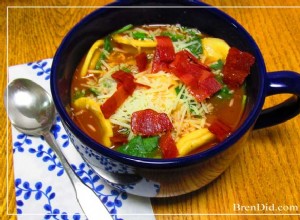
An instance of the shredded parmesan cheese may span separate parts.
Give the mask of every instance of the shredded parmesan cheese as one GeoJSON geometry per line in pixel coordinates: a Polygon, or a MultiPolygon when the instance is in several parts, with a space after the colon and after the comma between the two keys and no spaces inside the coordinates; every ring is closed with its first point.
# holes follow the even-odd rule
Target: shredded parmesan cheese
{"type": "MultiPolygon", "coordinates": [[[[176,140],[181,137],[184,133],[193,131],[204,127],[206,119],[205,114],[209,113],[212,109],[212,105],[205,102],[199,103],[189,93],[188,89],[180,83],[180,80],[172,74],[161,71],[155,74],[149,73],[147,70],[134,75],[135,79],[135,82],[148,86],[149,87],[138,87],[131,96],[127,98],[120,108],[109,119],[112,124],[131,129],[130,122],[131,124],[131,116],[134,112],[146,109],[152,109],[160,113],[166,113],[173,124],[175,129],[173,135],[176,140]],[[177,94],[175,89],[177,86],[180,90],[177,94]]],[[[101,94],[97,96],[98,102],[103,103],[116,91],[116,82],[111,78],[111,74],[107,74],[98,81],[97,88],[101,94]]],[[[129,137],[134,136],[130,132],[129,137]]]]}

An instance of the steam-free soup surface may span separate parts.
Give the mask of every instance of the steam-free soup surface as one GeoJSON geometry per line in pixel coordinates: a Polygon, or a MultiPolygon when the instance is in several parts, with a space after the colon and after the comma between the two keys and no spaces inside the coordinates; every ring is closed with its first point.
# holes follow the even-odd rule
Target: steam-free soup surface
{"type": "Polygon", "coordinates": [[[160,158],[166,159],[184,156],[201,151],[213,146],[228,137],[237,127],[241,119],[246,99],[244,80],[250,72],[250,68],[254,61],[254,57],[250,54],[228,45],[224,40],[205,35],[198,30],[177,25],[134,26],[128,25],[95,42],[81,62],[75,72],[73,78],[71,92],[71,114],[73,119],[80,128],[92,138],[104,146],[126,154],[139,157],[160,158]]]}

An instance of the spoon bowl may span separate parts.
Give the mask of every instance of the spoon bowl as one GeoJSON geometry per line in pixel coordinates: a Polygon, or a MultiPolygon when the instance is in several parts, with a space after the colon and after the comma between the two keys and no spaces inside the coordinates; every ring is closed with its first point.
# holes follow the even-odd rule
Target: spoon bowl
{"type": "Polygon", "coordinates": [[[112,219],[112,217],[104,205],[95,193],[87,186],[82,182],[72,169],[61,150],[50,130],[55,120],[55,108],[50,95],[39,85],[30,80],[20,78],[11,82],[7,87],[4,98],[7,113],[13,126],[21,132],[29,135],[44,136],[44,138],[49,145],[55,152],[69,177],[72,184],[75,190],[77,199],[84,213],[89,220],[112,219]]]}
{"type": "Polygon", "coordinates": [[[52,100],[49,94],[39,85],[27,79],[16,79],[9,84],[5,93],[4,102],[5,100],[8,115],[13,126],[22,132],[32,135],[42,135],[50,130],[55,118],[55,108],[52,100]]]}

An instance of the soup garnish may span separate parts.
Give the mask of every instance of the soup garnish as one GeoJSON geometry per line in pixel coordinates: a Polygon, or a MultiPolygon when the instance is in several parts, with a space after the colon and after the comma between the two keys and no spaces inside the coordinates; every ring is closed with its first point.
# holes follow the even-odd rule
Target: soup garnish
{"type": "Polygon", "coordinates": [[[245,79],[256,59],[250,54],[229,46],[224,40],[203,34],[199,30],[178,25],[154,25],[134,26],[130,24],[96,41],[82,60],[74,74],[71,89],[71,116],[78,126],[92,138],[105,146],[125,154],[140,157],[169,159],[179,157],[202,151],[211,147],[227,138],[237,127],[243,112],[246,98],[245,89],[245,79]]]}

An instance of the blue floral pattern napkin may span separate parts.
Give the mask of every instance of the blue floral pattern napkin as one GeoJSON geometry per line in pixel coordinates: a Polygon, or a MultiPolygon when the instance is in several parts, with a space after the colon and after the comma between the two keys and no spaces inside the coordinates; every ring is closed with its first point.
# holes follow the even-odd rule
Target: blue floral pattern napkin
{"type": "MultiPolygon", "coordinates": [[[[18,220],[60,219],[64,220],[71,219],[78,220],[87,218],[81,213],[81,209],[78,203],[71,183],[61,164],[54,153],[44,140],[43,137],[36,137],[25,135],[12,127],[13,154],[15,185],[18,220]]],[[[80,178],[91,187],[106,206],[115,220],[132,220],[136,219],[151,220],[155,219],[151,205],[150,199],[131,195],[108,186],[97,174],[93,172],[77,154],[76,150],[70,141],[61,123],[59,116],[57,116],[56,122],[51,131],[59,143],[64,154],[80,178]]],[[[50,70],[53,59],[44,59],[36,62],[9,67],[9,81],[19,78],[27,78],[32,80],[44,87],[50,93],[50,70]]]]}

